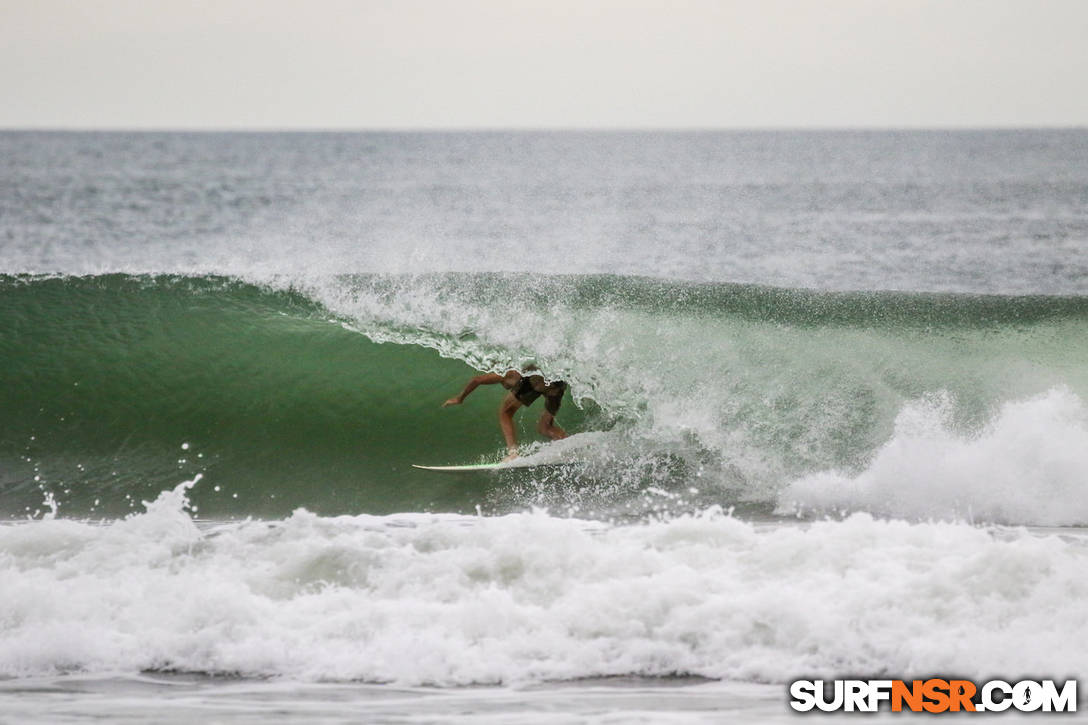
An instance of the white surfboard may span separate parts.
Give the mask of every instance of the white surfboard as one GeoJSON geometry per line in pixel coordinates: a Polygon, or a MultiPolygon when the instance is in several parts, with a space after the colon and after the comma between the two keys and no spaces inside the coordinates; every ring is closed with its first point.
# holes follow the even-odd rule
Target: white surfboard
{"type": "Polygon", "coordinates": [[[500,470],[537,468],[564,465],[564,463],[558,462],[534,463],[529,461],[521,462],[516,459],[513,461],[505,462],[444,466],[429,466],[412,464],[412,468],[431,471],[451,473],[482,472],[500,470]]]}
{"type": "Polygon", "coordinates": [[[586,432],[572,435],[562,440],[528,446],[521,456],[510,461],[461,465],[433,466],[413,464],[413,468],[446,473],[465,473],[499,471],[515,469],[532,469],[579,465],[579,461],[584,461],[584,449],[603,446],[608,434],[597,432],[586,432]]]}

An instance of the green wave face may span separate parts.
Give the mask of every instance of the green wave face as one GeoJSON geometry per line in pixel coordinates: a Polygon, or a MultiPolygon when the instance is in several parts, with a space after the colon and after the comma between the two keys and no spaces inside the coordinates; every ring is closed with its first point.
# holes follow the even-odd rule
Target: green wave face
{"type": "MultiPolygon", "coordinates": [[[[522,507],[531,503],[592,506],[610,511],[639,498],[648,481],[671,491],[696,490],[700,504],[772,501],[777,488],[792,477],[817,470],[861,468],[888,436],[903,402],[937,392],[949,393],[957,403],[955,424],[965,430],[981,427],[1001,402],[1064,385],[1083,398],[1087,395],[1088,303],[1084,298],[1013,298],[885,293],[822,293],[729,285],[697,285],[614,277],[533,277],[522,275],[364,276],[309,281],[304,287],[267,279],[255,284],[222,278],[107,275],[92,277],[0,277],[0,516],[18,517],[40,508],[44,492],[53,493],[67,515],[116,516],[198,472],[205,476],[191,494],[200,516],[279,516],[301,506],[322,514],[522,507]],[[522,366],[531,360],[572,386],[559,418],[570,431],[608,431],[589,473],[443,476],[411,469],[413,463],[440,465],[494,460],[503,446],[495,414],[504,390],[483,386],[461,407],[440,408],[477,371],[522,366]]],[[[522,441],[532,441],[539,404],[519,417],[522,441]]]]}
{"type": "MultiPolygon", "coordinates": [[[[5,279],[2,286],[0,363],[4,372],[0,449],[3,473],[0,511],[12,517],[40,507],[43,487],[54,493],[67,513],[119,514],[195,473],[205,472],[205,480],[193,493],[201,515],[283,514],[301,506],[323,513],[457,508],[479,497],[486,479],[443,482],[409,468],[411,463],[447,464],[495,453],[503,443],[494,415],[503,391],[495,386],[480,389],[461,408],[439,408],[474,372],[468,366],[421,347],[376,343],[330,319],[327,311],[303,297],[219,279],[109,277],[26,280],[5,279]]],[[[584,414],[569,403],[562,413],[576,426],[584,414]]],[[[523,439],[532,440],[531,422],[522,414],[523,439]]]]}

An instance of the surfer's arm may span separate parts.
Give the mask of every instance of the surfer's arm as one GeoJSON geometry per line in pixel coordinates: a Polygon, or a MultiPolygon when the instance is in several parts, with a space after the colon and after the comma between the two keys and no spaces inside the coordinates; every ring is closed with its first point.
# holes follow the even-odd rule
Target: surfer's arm
{"type": "Polygon", "coordinates": [[[462,392],[458,396],[448,399],[443,405],[443,407],[461,404],[468,395],[480,385],[486,385],[502,383],[505,378],[500,375],[492,373],[475,376],[470,380],[462,392]]]}

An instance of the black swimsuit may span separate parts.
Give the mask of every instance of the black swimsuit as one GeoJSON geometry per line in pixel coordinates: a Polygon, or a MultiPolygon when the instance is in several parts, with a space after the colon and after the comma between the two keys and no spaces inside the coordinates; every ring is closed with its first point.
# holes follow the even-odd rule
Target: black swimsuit
{"type": "Polygon", "coordinates": [[[553,415],[557,413],[561,404],[562,397],[567,385],[564,381],[555,381],[548,392],[544,393],[538,390],[534,386],[535,379],[539,379],[539,384],[543,384],[544,380],[542,376],[536,375],[532,376],[522,376],[518,383],[511,388],[511,392],[517,400],[525,406],[529,406],[543,394],[545,398],[545,409],[553,415]]]}

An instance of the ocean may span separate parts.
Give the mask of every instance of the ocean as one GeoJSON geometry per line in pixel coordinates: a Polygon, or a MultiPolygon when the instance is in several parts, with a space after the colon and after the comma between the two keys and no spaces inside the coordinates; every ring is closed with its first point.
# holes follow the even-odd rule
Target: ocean
{"type": "Polygon", "coordinates": [[[922,131],[247,133],[0,132],[0,722],[291,722],[767,722],[792,720],[787,684],[798,678],[1076,679],[1088,672],[1088,234],[1088,130],[922,131]],[[517,415],[524,461],[551,465],[451,475],[411,467],[497,461],[505,451],[495,412],[505,390],[484,385],[459,407],[442,407],[474,374],[532,366],[570,386],[557,420],[573,435],[545,446],[535,429],[540,403],[517,415]]]}

